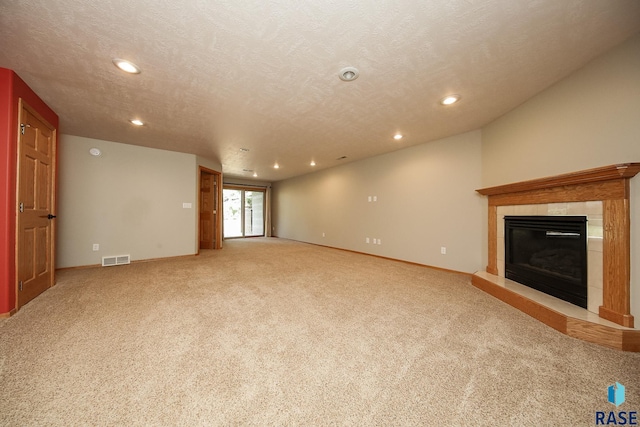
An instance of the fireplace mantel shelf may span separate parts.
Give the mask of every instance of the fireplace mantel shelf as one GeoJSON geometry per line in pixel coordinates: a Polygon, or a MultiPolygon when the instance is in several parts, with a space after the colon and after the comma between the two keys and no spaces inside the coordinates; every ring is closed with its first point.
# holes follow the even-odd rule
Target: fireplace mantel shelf
{"type": "MultiPolygon", "coordinates": [[[[603,302],[598,311],[598,316],[630,330],[625,332],[624,339],[617,345],[612,345],[611,341],[600,336],[583,339],[616,348],[640,352],[640,330],[634,328],[634,319],[630,312],[630,198],[629,180],[640,172],[640,163],[623,163],[554,176],[475,190],[479,193],[488,197],[488,264],[485,272],[498,277],[497,210],[499,206],[508,206],[601,201],[603,212],[603,269],[604,275],[602,284],[603,302]]],[[[490,293],[488,287],[492,286],[486,279],[476,274],[473,278],[474,285],[509,303],[515,298],[502,298],[498,296],[509,293],[503,289],[490,293]]],[[[548,314],[534,317],[548,324],[548,314]]],[[[544,309],[532,311],[540,313],[549,313],[544,309]]]]}
{"type": "Polygon", "coordinates": [[[640,172],[640,163],[624,163],[560,175],[525,181],[504,185],[475,190],[479,193],[486,196],[501,195],[534,190],[546,189],[571,185],[576,185],[594,183],[625,178],[631,178],[640,172]]]}

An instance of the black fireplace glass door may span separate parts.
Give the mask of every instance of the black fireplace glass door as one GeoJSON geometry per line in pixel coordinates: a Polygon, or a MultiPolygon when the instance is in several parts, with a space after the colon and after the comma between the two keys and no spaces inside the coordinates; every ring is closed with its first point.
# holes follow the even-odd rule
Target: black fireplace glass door
{"type": "Polygon", "coordinates": [[[587,304],[587,255],[586,216],[505,216],[505,277],[577,305],[586,308],[587,304]]]}

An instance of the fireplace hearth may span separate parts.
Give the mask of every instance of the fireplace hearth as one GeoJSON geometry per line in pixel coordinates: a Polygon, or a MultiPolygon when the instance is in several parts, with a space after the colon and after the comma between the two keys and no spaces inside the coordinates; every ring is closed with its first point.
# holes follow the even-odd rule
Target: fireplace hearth
{"type": "Polygon", "coordinates": [[[583,216],[505,216],[505,277],[581,307],[587,308],[587,218],[583,216]]]}

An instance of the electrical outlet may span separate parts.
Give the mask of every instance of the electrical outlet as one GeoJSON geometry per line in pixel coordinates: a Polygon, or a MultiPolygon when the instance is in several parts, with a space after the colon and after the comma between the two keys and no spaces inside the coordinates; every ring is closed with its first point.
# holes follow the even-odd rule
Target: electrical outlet
{"type": "Polygon", "coordinates": [[[373,196],[373,202],[377,202],[377,196],[373,196]]]}
{"type": "Polygon", "coordinates": [[[440,250],[441,254],[445,255],[446,253],[446,247],[442,246],[440,250]]]}
{"type": "Polygon", "coordinates": [[[93,251],[99,251],[99,244],[93,244],[93,251]]]}
{"type": "Polygon", "coordinates": [[[371,202],[372,200],[372,196],[368,196],[368,202],[371,202]]]}
{"type": "Polygon", "coordinates": [[[381,239],[378,239],[378,245],[381,245],[382,243],[381,239]]]}
{"type": "Polygon", "coordinates": [[[322,235],[323,239],[325,236],[325,232],[323,232],[322,235]]]}
{"type": "Polygon", "coordinates": [[[368,245],[370,242],[370,238],[368,237],[367,236],[365,240],[368,245]]]}

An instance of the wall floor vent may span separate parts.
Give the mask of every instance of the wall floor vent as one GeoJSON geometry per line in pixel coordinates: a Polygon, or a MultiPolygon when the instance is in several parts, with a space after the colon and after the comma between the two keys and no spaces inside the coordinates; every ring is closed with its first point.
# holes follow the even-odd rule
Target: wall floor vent
{"type": "Polygon", "coordinates": [[[114,256],[102,257],[102,266],[110,266],[123,265],[130,264],[130,255],[117,255],[119,256],[114,256]]]}

